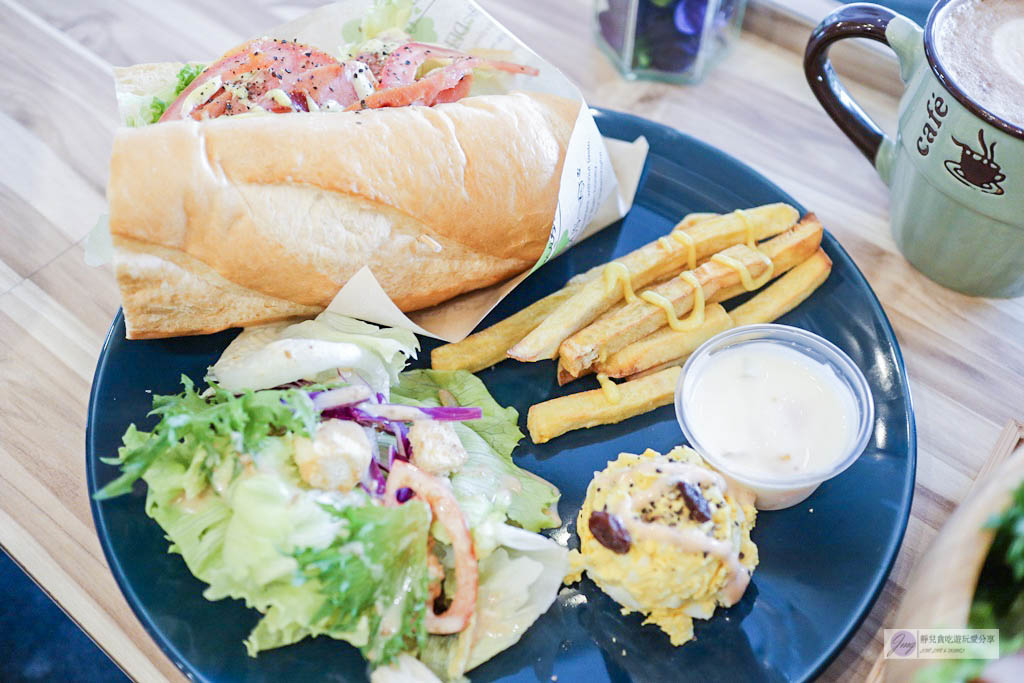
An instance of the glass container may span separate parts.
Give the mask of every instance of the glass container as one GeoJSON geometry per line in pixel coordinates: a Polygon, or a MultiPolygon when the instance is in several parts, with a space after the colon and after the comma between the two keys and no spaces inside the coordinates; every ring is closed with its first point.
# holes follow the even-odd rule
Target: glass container
{"type": "Polygon", "coordinates": [[[747,0],[595,0],[595,19],[598,44],[626,78],[658,80],[679,83],[696,83],[703,79],[712,67],[721,59],[738,37],[747,0]]]}

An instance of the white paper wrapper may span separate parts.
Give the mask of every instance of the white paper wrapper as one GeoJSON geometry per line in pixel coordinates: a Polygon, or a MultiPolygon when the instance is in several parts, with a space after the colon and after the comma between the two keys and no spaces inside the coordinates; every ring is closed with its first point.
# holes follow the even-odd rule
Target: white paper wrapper
{"type": "MultiPolygon", "coordinates": [[[[590,110],[584,103],[569,141],[552,228],[545,251],[532,270],[497,285],[471,292],[434,307],[406,315],[397,309],[368,268],[363,268],[345,284],[328,307],[332,311],[383,325],[398,327],[447,341],[456,341],[466,336],[504,297],[532,272],[573,244],[623,217],[629,211],[649,147],[643,137],[631,143],[602,138],[590,110]]],[[[514,76],[514,89],[548,92],[584,102],[580,90],[555,67],[533,52],[471,0],[415,0],[411,21],[413,38],[466,51],[502,51],[504,59],[538,68],[537,77],[514,76]]],[[[312,11],[265,34],[275,38],[294,39],[337,55],[345,43],[360,40],[359,25],[373,0],[344,0],[312,11]]],[[[109,240],[90,239],[87,245],[87,262],[94,264],[109,261],[109,240]]],[[[488,88],[487,79],[480,79],[482,88],[488,88]]],[[[106,228],[105,220],[96,229],[106,228]]],[[[123,119],[127,110],[121,106],[123,119]]]]}

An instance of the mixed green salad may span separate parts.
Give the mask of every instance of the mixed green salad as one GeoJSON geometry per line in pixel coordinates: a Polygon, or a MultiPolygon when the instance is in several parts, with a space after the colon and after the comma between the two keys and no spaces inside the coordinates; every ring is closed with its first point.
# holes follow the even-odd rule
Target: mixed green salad
{"type": "Polygon", "coordinates": [[[979,575],[967,623],[968,628],[999,630],[999,648],[1000,660],[949,660],[923,670],[917,680],[924,682],[952,682],[1018,680],[1024,672],[1024,662],[1020,659],[1024,650],[1024,483],[1014,492],[1011,504],[1005,510],[991,518],[985,526],[995,532],[993,541],[979,575]]]}
{"type": "Polygon", "coordinates": [[[536,532],[559,524],[556,487],[515,465],[511,455],[521,437],[515,409],[498,406],[480,380],[468,372],[401,371],[419,347],[412,333],[368,324],[328,312],[308,321],[247,329],[233,341],[210,371],[203,391],[185,376],[181,394],[154,397],[152,414],[160,420],[150,432],[128,427],[117,457],[105,460],[122,471],[96,495],[101,499],[125,494],[141,478],[148,487],[144,511],[162,527],[174,551],[206,586],[207,599],[238,598],[263,615],[244,643],[250,655],[323,634],[358,647],[381,681],[396,675],[453,680],[515,643],[553,601],[568,567],[566,549],[536,532]]]}

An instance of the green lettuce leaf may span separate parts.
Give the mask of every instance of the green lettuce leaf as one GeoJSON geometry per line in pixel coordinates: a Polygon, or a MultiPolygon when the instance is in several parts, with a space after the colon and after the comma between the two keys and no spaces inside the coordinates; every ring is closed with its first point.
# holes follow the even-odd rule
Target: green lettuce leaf
{"type": "Polygon", "coordinates": [[[193,468],[192,479],[200,474],[208,480],[227,453],[256,451],[272,432],[288,432],[308,436],[316,429],[317,413],[306,392],[296,390],[249,392],[237,397],[212,383],[208,398],[197,392],[191,379],[183,375],[181,379],[184,390],[180,395],[154,395],[152,415],[160,416],[161,420],[151,432],[141,432],[132,424],[128,428],[116,458],[103,458],[104,463],[120,466],[122,474],[95,494],[95,498],[100,500],[128,493],[133,485],[158,458],[167,458],[193,468]]]}
{"type": "Polygon", "coordinates": [[[428,667],[419,660],[408,654],[401,654],[393,660],[390,664],[376,668],[371,672],[370,683],[442,683],[428,667]]]}
{"type": "Polygon", "coordinates": [[[993,551],[1002,554],[1002,561],[1011,572],[1015,581],[1024,583],[1024,484],[1015,491],[1010,505],[1001,513],[993,516],[986,524],[986,528],[995,529],[998,536],[993,544],[993,551]]]}
{"type": "Polygon", "coordinates": [[[313,622],[321,624],[328,634],[342,636],[357,631],[365,632],[368,640],[359,648],[370,662],[386,662],[403,651],[418,651],[425,643],[427,635],[424,618],[428,596],[427,543],[431,517],[426,503],[415,500],[397,507],[366,506],[337,509],[325,507],[344,524],[337,538],[327,548],[303,550],[295,555],[302,575],[319,582],[322,603],[313,617],[313,622]]]}
{"type": "Polygon", "coordinates": [[[175,96],[180,95],[205,68],[202,64],[187,64],[177,73],[177,82],[175,88],[175,96]]]}
{"type": "Polygon", "coordinates": [[[405,329],[381,327],[329,311],[324,311],[314,319],[301,322],[285,328],[281,333],[281,338],[320,339],[325,341],[354,343],[372,352],[382,360],[387,370],[390,384],[397,382],[399,373],[403,370],[409,358],[415,358],[420,344],[413,333],[405,329]]]}
{"type": "Polygon", "coordinates": [[[511,407],[503,408],[493,399],[480,379],[466,371],[415,370],[402,373],[397,386],[392,389],[393,402],[425,406],[442,406],[442,395],[445,403],[481,407],[483,414],[481,419],[455,424],[455,429],[469,455],[466,464],[451,477],[452,487],[474,533],[478,547],[488,545],[481,536],[485,521],[503,521],[506,517],[526,530],[534,531],[560,525],[557,513],[558,489],[543,479],[515,465],[510,454],[523,436],[517,425],[518,413],[511,407]]]}
{"type": "Polygon", "coordinates": [[[143,125],[147,125],[157,123],[168,107],[168,102],[158,97],[153,97],[151,101],[147,105],[140,109],[140,115],[143,125]]]}
{"type": "Polygon", "coordinates": [[[227,500],[213,493],[190,498],[185,497],[185,466],[179,461],[159,459],[143,474],[148,486],[145,509],[147,514],[160,524],[171,544],[169,552],[180,554],[193,575],[204,580],[223,564],[222,553],[224,539],[232,514],[231,508],[227,500]]]}
{"type": "Polygon", "coordinates": [[[210,376],[225,388],[235,391],[269,388],[302,379],[325,384],[338,381],[340,372],[358,376],[376,391],[386,395],[410,357],[415,357],[419,346],[414,334],[405,330],[379,327],[325,310],[314,319],[294,324],[279,324],[247,328],[231,342],[210,370],[210,376]]]}
{"type": "Polygon", "coordinates": [[[126,92],[118,92],[119,103],[123,106],[125,124],[131,127],[139,127],[157,123],[168,107],[206,67],[202,63],[190,63],[182,66],[176,75],[174,80],[155,84],[148,92],[135,94],[126,92]]]}
{"type": "Polygon", "coordinates": [[[375,0],[364,16],[346,22],[342,28],[342,36],[347,45],[341,49],[342,59],[351,59],[363,53],[381,53],[386,55],[391,49],[411,40],[422,42],[435,42],[438,38],[433,19],[421,12],[414,20],[412,16],[416,4],[411,0],[375,0]]]}
{"type": "Polygon", "coordinates": [[[184,470],[180,463],[160,460],[145,473],[148,486],[147,513],[159,523],[172,543],[170,551],[180,554],[193,575],[208,584],[203,596],[212,601],[229,597],[244,600],[246,605],[265,614],[244,644],[252,656],[262,649],[290,644],[310,635],[315,636],[327,631],[312,619],[323,601],[317,581],[294,581],[300,567],[292,554],[302,548],[327,546],[335,537],[342,524],[321,506],[312,492],[295,489],[274,473],[259,473],[238,479],[222,496],[211,488],[193,500],[183,496],[184,470]]]}
{"type": "Polygon", "coordinates": [[[361,22],[362,36],[367,39],[373,38],[386,31],[393,30],[405,30],[410,20],[414,3],[410,0],[375,0],[374,4],[363,17],[361,22]]]}

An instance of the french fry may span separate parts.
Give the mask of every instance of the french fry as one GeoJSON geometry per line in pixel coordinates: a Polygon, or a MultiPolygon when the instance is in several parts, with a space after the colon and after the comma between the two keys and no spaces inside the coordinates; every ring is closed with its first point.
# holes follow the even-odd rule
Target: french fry
{"type": "MultiPolygon", "coordinates": [[[[785,233],[786,239],[775,238],[759,245],[759,249],[773,260],[773,271],[772,280],[777,279],[805,260],[806,256],[800,251],[786,249],[790,240],[801,240],[806,236],[807,232],[824,231],[815,215],[811,213],[804,217],[794,229],[785,233]]],[[[728,300],[747,292],[740,283],[729,287],[720,289],[709,298],[709,302],[720,302],[728,300]]]]}
{"type": "MultiPolygon", "coordinates": [[[[585,375],[591,374],[596,371],[601,372],[617,377],[626,375],[612,375],[604,370],[593,367],[582,370],[579,376],[574,376],[566,369],[561,357],[559,357],[556,372],[557,381],[560,387],[585,375]]],[[[610,308],[604,315],[612,315],[627,305],[625,301],[619,301],[610,308]]],[[[654,286],[664,283],[676,275],[674,275],[657,281],[654,286]]],[[[639,296],[645,292],[655,288],[653,286],[641,290],[636,293],[639,296]]]]}
{"type": "Polygon", "coordinates": [[[720,214],[708,212],[695,212],[693,213],[686,214],[682,220],[674,226],[673,230],[680,229],[687,230],[700,222],[718,217],[720,214]]]}
{"type": "MultiPolygon", "coordinates": [[[[726,320],[712,310],[717,304],[710,302],[706,314],[717,319],[708,318],[708,326],[702,326],[696,330],[680,332],[666,328],[658,331],[613,354],[603,363],[599,360],[597,365],[583,370],[578,377],[567,371],[560,355],[558,359],[557,376],[559,386],[564,386],[570,382],[595,373],[603,373],[611,378],[632,377],[642,369],[640,365],[644,362],[640,353],[635,360],[627,359],[631,356],[624,355],[616,361],[614,356],[626,353],[636,344],[642,344],[652,337],[659,335],[658,342],[644,347],[652,349],[664,341],[671,347],[674,343],[678,346],[686,346],[685,340],[701,335],[707,331],[713,330],[707,339],[728,328],[721,326],[726,320]],[[637,368],[631,372],[624,372],[620,369],[631,363],[636,362],[637,368]]],[[[626,306],[626,301],[620,301],[607,310],[603,315],[611,315],[626,306]]],[[[655,282],[654,287],[667,282],[677,275],[655,282]]],[[[637,297],[654,288],[650,287],[637,291],[637,297]]],[[[668,368],[675,364],[667,363],[658,367],[668,368]]],[[[698,341],[694,347],[699,346],[703,341],[698,341]]],[[[726,313],[723,307],[721,313],[726,313]]]]}
{"type": "Polygon", "coordinates": [[[615,423],[672,403],[676,384],[682,368],[674,367],[636,381],[625,382],[618,385],[619,401],[614,403],[608,399],[603,389],[585,391],[553,399],[531,406],[528,413],[527,426],[532,440],[538,444],[546,442],[568,431],[615,423]]]}
{"type": "MultiPolygon", "coordinates": [[[[814,254],[748,300],[728,313],[733,326],[767,323],[774,321],[794,308],[811,295],[829,276],[833,263],[820,247],[814,254]]],[[[688,352],[625,376],[631,381],[670,367],[683,365],[696,346],[688,352]]],[[[666,334],[665,329],[623,349],[618,355],[626,353],[659,335],[666,334]]],[[[612,376],[621,376],[613,373],[614,369],[599,364],[598,370],[612,376]]],[[[643,367],[648,359],[644,359],[636,367],[643,367]]],[[[610,365],[615,356],[608,359],[610,365]]]]}
{"type": "MultiPolygon", "coordinates": [[[[720,332],[733,327],[733,321],[730,316],[720,304],[710,304],[705,310],[705,322],[694,330],[678,331],[665,327],[609,356],[605,361],[599,361],[594,370],[618,378],[631,376],[648,369],[687,357],[704,342],[720,332]]],[[[571,377],[566,369],[565,373],[571,377]]]]}
{"type": "MultiPolygon", "coordinates": [[[[617,280],[614,288],[601,277],[588,281],[571,297],[563,302],[536,328],[509,350],[508,356],[527,362],[555,358],[563,341],[592,322],[623,297],[623,287],[617,280]]],[[[772,204],[750,209],[742,213],[735,212],[695,223],[691,228],[683,228],[693,241],[696,260],[700,260],[746,240],[748,233],[748,223],[755,241],[783,232],[795,223],[799,216],[794,208],[785,204],[772,204]]],[[[633,289],[640,289],[666,276],[680,271],[688,264],[690,250],[680,242],[656,240],[614,261],[626,267],[633,289]]]]}
{"type": "Polygon", "coordinates": [[[732,310],[729,314],[736,326],[772,322],[797,306],[813,293],[829,276],[832,266],[832,262],[823,249],[819,248],[814,254],[743,304],[732,310]]]}
{"type": "Polygon", "coordinates": [[[564,368],[560,358],[556,369],[558,386],[562,386],[579,378],[572,375],[564,368]]]}
{"type": "Polygon", "coordinates": [[[569,285],[541,299],[503,320],[458,342],[443,345],[435,348],[431,353],[431,368],[439,370],[466,370],[470,372],[476,372],[491,366],[507,358],[508,348],[524,337],[563,302],[569,298],[581,286],[582,282],[576,285],[569,285]]]}
{"type": "MultiPolygon", "coordinates": [[[[458,342],[442,345],[431,351],[431,367],[438,370],[464,370],[476,372],[496,364],[506,358],[508,349],[525,337],[586,282],[600,276],[605,264],[601,264],[571,278],[563,288],[541,299],[503,320],[458,342]]],[[[675,229],[688,229],[700,222],[718,215],[711,213],[693,213],[685,215],[675,229]]]]}
{"type": "Polygon", "coordinates": [[[662,371],[669,368],[676,367],[682,367],[688,358],[688,356],[671,360],[631,375],[626,378],[627,381],[632,381],[644,378],[662,371]]]}
{"type": "MultiPolygon", "coordinates": [[[[567,339],[560,346],[559,351],[564,369],[577,377],[601,358],[609,356],[667,325],[667,314],[659,307],[639,298],[616,311],[604,316],[567,339]]],[[[739,275],[732,269],[713,261],[709,261],[693,271],[705,297],[709,299],[719,288],[739,282],[739,275]]],[[[677,316],[685,315],[692,308],[696,291],[690,283],[680,278],[674,278],[649,290],[666,298],[672,305],[677,316]]],[[[757,251],[745,245],[735,245],[719,253],[738,259],[756,279],[768,269],[766,263],[757,251]]]]}
{"type": "MultiPolygon", "coordinates": [[[[562,342],[559,351],[565,370],[577,377],[602,357],[607,357],[667,325],[667,316],[661,308],[642,300],[637,300],[613,314],[601,318],[562,342]]],[[[742,244],[723,250],[721,254],[737,259],[745,266],[753,278],[761,277],[767,267],[762,257],[768,254],[774,267],[775,259],[799,264],[819,248],[823,230],[818,222],[806,222],[767,241],[760,252],[742,244]]],[[[735,270],[714,261],[709,261],[693,271],[707,300],[713,301],[718,290],[730,288],[740,284],[740,276],[735,270]]],[[[693,307],[695,289],[682,278],[674,278],[650,289],[669,300],[677,316],[685,315],[693,307]]]]}

